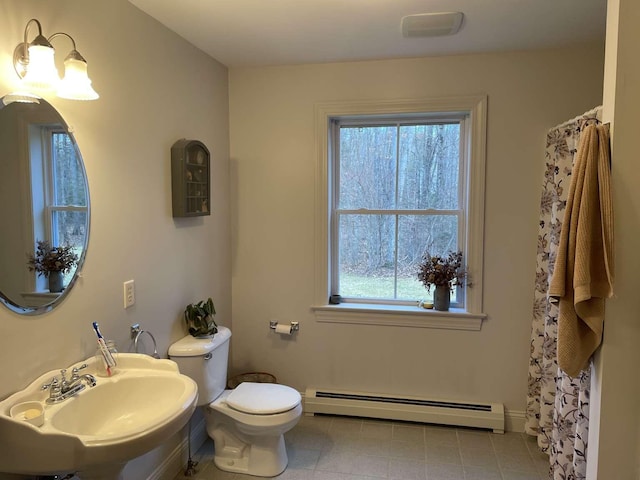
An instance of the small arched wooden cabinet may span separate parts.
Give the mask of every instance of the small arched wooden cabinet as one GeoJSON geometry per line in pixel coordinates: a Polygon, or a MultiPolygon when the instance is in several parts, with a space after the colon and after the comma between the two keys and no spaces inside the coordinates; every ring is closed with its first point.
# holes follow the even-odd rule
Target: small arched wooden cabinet
{"type": "Polygon", "coordinates": [[[173,217],[186,217],[210,215],[210,152],[201,141],[181,139],[174,143],[171,149],[172,181],[172,203],[173,217]]]}

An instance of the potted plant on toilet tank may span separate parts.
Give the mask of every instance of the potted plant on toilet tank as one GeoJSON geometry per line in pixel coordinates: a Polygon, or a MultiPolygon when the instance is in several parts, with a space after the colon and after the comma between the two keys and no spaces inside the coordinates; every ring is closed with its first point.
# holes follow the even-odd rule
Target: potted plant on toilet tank
{"type": "Polygon", "coordinates": [[[189,334],[195,337],[209,337],[217,333],[217,325],[215,322],[214,317],[216,313],[214,303],[210,297],[206,302],[204,301],[187,305],[184,314],[184,318],[189,334]]]}

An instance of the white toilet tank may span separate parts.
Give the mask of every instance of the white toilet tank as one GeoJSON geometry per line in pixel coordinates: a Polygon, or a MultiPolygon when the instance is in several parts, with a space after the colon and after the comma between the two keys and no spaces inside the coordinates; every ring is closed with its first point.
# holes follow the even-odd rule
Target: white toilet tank
{"type": "Polygon", "coordinates": [[[231,331],[223,326],[218,326],[218,332],[211,338],[198,338],[188,335],[171,345],[168,352],[169,358],[176,362],[181,373],[193,379],[198,384],[198,406],[209,404],[226,389],[229,346],[231,331]]]}

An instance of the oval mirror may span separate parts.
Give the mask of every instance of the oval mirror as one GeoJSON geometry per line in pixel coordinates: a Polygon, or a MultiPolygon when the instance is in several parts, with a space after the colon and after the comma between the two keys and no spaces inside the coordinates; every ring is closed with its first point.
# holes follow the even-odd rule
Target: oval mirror
{"type": "Polygon", "coordinates": [[[72,288],[82,267],[88,245],[90,218],[88,183],[81,155],[74,138],[64,120],[54,107],[41,98],[24,104],[24,98],[8,95],[0,99],[0,198],[0,218],[2,229],[0,236],[0,301],[14,312],[29,315],[45,313],[60,303],[72,288]]]}

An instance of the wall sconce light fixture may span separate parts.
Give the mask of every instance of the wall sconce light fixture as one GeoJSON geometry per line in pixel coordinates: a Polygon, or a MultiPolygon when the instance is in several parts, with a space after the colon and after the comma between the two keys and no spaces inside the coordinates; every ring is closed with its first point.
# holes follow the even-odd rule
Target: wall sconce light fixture
{"type": "Polygon", "coordinates": [[[92,87],[87,72],[87,62],[76,49],[75,41],[69,34],[62,32],[55,33],[46,39],[42,33],[41,23],[35,18],[28,21],[24,33],[24,41],[16,46],[13,59],[16,72],[22,79],[23,87],[28,90],[47,91],[55,91],[59,97],[75,100],[94,100],[100,97],[92,87]],[[55,66],[54,55],[55,51],[51,43],[52,39],[59,36],[65,36],[71,40],[73,48],[64,61],[65,69],[65,77],[61,80],[55,66]],[[34,22],[38,29],[38,34],[30,44],[27,39],[29,28],[34,22]]]}

